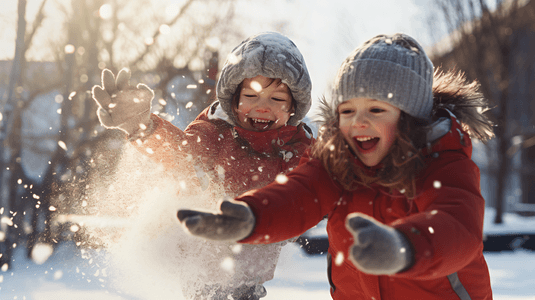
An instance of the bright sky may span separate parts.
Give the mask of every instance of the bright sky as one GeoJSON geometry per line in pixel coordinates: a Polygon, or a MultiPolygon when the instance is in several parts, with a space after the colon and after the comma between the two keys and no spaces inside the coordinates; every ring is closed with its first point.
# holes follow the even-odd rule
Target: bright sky
{"type": "Polygon", "coordinates": [[[313,83],[313,99],[315,100],[326,92],[328,85],[333,79],[338,68],[349,53],[366,40],[378,34],[401,32],[411,35],[425,47],[431,44],[430,31],[426,26],[431,0],[382,0],[378,1],[360,0],[271,0],[268,7],[261,7],[246,0],[241,0],[238,5],[238,13],[246,26],[242,26],[244,32],[247,36],[264,30],[278,30],[293,40],[304,55],[313,83]]]}
{"type": "MultiPolygon", "coordinates": [[[[268,30],[280,31],[294,41],[303,54],[313,81],[313,98],[316,99],[324,94],[336,71],[345,57],[358,45],[377,34],[384,33],[404,32],[414,37],[426,47],[431,45],[430,30],[426,25],[432,0],[384,0],[378,1],[358,0],[281,0],[261,1],[237,0],[237,10],[235,22],[245,36],[268,30]]],[[[16,34],[17,0],[3,0],[3,11],[0,15],[0,59],[11,59],[14,54],[14,43],[16,34]]],[[[27,20],[32,21],[42,0],[27,0],[27,20]]],[[[220,57],[224,58],[231,49],[236,46],[233,41],[232,45],[222,44],[220,57]]],[[[47,5],[55,5],[64,0],[49,0],[47,5]]]]}

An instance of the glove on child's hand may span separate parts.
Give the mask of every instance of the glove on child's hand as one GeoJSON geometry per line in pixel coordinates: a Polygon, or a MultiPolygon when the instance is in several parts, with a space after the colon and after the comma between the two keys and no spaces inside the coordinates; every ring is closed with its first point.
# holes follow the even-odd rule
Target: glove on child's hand
{"type": "Polygon", "coordinates": [[[350,233],[354,236],[354,243],[349,250],[349,258],[354,265],[360,270],[368,274],[381,275],[389,275],[394,274],[411,266],[413,262],[413,255],[410,243],[404,235],[392,227],[385,225],[366,215],[359,213],[352,213],[346,217],[346,227],[350,233]]]}
{"type": "Polygon", "coordinates": [[[243,285],[239,286],[233,290],[232,295],[232,299],[241,300],[258,300],[266,296],[267,292],[265,288],[262,284],[258,284],[251,286],[243,285]]]}
{"type": "Polygon", "coordinates": [[[92,96],[99,106],[97,113],[101,124],[107,128],[115,128],[120,129],[131,135],[139,129],[146,129],[150,121],[150,116],[151,102],[154,97],[154,92],[147,86],[143,84],[139,84],[135,87],[130,86],[129,81],[132,73],[127,69],[122,69],[118,74],[116,80],[113,73],[109,69],[104,69],[102,73],[102,86],[95,85],[92,90],[92,96]]]}
{"type": "Polygon", "coordinates": [[[184,227],[193,235],[199,236],[208,239],[214,240],[235,242],[243,239],[250,235],[254,228],[255,224],[255,217],[248,205],[245,203],[232,200],[223,200],[220,204],[220,213],[212,213],[190,210],[179,210],[177,216],[184,227]]]}

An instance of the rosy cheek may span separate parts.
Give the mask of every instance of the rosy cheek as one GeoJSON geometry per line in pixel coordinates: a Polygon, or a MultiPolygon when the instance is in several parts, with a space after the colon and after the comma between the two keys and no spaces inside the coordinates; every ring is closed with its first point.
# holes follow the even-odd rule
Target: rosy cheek
{"type": "Polygon", "coordinates": [[[339,128],[343,135],[347,135],[349,131],[350,127],[351,126],[346,125],[342,125],[344,126],[340,126],[339,128]]]}
{"type": "Polygon", "coordinates": [[[238,104],[238,106],[236,110],[238,113],[247,114],[249,113],[249,110],[247,105],[246,104],[246,103],[240,101],[238,104]]]}

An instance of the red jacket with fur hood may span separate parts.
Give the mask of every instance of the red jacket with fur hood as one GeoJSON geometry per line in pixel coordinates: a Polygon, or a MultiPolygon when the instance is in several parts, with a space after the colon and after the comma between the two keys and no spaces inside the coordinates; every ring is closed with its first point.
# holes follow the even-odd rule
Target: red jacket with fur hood
{"type": "Polygon", "coordinates": [[[284,183],[273,183],[264,188],[248,192],[237,198],[250,206],[256,218],[256,226],[253,233],[241,243],[272,243],[300,235],[328,215],[327,231],[329,240],[329,277],[333,299],[342,300],[348,299],[403,300],[424,299],[428,300],[449,299],[491,300],[492,296],[489,273],[483,254],[483,222],[485,202],[480,192],[480,178],[479,169],[471,159],[472,147],[470,137],[452,114],[436,121],[433,132],[440,137],[431,147],[422,150],[426,167],[416,178],[416,197],[410,200],[399,192],[374,184],[369,187],[362,186],[353,191],[344,190],[329,174],[319,160],[303,156],[298,167],[287,175],[288,181],[284,183]],[[358,270],[348,259],[348,251],[353,242],[353,237],[345,227],[346,216],[354,212],[361,212],[404,233],[414,247],[415,264],[406,271],[390,276],[369,275],[358,270]]]}

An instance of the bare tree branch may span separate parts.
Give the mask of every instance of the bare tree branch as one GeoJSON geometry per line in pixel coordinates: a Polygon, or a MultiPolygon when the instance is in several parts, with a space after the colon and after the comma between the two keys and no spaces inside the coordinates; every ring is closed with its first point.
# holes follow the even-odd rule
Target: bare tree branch
{"type": "Polygon", "coordinates": [[[43,0],[43,1],[40,6],[34,22],[33,21],[32,30],[25,38],[25,47],[24,52],[26,52],[28,48],[29,48],[35,34],[42,24],[43,20],[45,19],[44,10],[45,5],[47,1],[48,0],[43,0]]]}
{"type": "MultiPolygon", "coordinates": [[[[188,0],[181,8],[180,10],[174,18],[169,22],[164,25],[171,26],[174,24],[182,17],[188,8],[195,0],[188,0]]],[[[146,45],[145,50],[144,52],[140,54],[137,58],[132,61],[131,65],[134,66],[144,59],[144,58],[150,51],[154,43],[153,43],[149,45],[146,45]]],[[[152,38],[154,42],[158,38],[161,33],[159,29],[160,28],[156,29],[152,37],[152,38]]]]}

